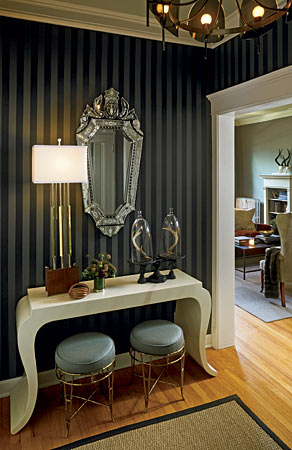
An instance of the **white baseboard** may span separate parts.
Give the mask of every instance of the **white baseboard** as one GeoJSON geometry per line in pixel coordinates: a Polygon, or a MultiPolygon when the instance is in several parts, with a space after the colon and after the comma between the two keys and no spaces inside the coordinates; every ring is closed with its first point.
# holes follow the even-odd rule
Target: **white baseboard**
{"type": "MultiPolygon", "coordinates": [[[[44,371],[39,373],[38,376],[39,384],[39,388],[42,388],[58,384],[58,380],[56,377],[54,370],[44,371]]],[[[10,396],[10,392],[19,381],[20,381],[21,377],[17,377],[11,379],[0,381],[0,398],[2,398],[10,396]]],[[[115,365],[116,370],[128,367],[132,364],[131,363],[129,353],[124,353],[116,356],[116,367],[115,365]]],[[[211,347],[212,338],[211,334],[206,336],[206,348],[211,347]]]]}

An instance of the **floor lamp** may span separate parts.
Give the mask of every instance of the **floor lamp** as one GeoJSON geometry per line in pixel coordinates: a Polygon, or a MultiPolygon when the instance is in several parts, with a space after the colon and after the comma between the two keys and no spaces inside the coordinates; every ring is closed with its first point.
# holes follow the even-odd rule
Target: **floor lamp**
{"type": "Polygon", "coordinates": [[[52,295],[63,292],[67,292],[71,285],[79,281],[79,272],[77,267],[72,265],[72,241],[70,191],[69,183],[82,183],[88,181],[87,170],[87,146],[69,146],[61,145],[61,140],[58,138],[59,145],[34,145],[32,148],[32,182],[42,184],[50,184],[50,236],[51,248],[52,268],[46,268],[46,287],[49,295],[52,295]],[[64,249],[67,243],[67,251],[66,256],[64,249]],[[57,267],[59,258],[60,268],[57,267]],[[57,246],[59,251],[57,256],[57,246]]]}

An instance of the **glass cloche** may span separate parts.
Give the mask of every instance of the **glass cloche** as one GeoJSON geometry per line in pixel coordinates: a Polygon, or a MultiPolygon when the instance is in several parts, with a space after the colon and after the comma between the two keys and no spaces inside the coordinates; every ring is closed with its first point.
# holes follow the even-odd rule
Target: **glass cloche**
{"type": "Polygon", "coordinates": [[[147,221],[143,217],[141,211],[138,211],[138,215],[134,222],[132,226],[131,233],[131,262],[134,264],[139,264],[141,265],[150,263],[153,259],[153,254],[152,239],[149,225],[147,221]]]}
{"type": "Polygon", "coordinates": [[[162,225],[162,240],[161,257],[169,259],[176,259],[181,257],[182,246],[181,243],[181,230],[180,225],[177,218],[174,214],[173,208],[170,208],[169,212],[164,219],[162,225]]]}

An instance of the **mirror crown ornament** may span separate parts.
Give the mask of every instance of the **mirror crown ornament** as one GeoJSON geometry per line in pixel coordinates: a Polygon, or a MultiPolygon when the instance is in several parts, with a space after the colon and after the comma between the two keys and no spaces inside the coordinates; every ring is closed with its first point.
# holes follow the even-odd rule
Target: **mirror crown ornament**
{"type": "Polygon", "coordinates": [[[140,123],[137,115],[134,108],[130,109],[129,103],[122,97],[119,102],[119,92],[114,89],[115,88],[110,88],[100,95],[94,99],[92,107],[87,104],[85,109],[80,119],[80,125],[77,131],[77,133],[81,132],[88,124],[88,123],[91,118],[100,119],[127,120],[134,121],[134,125],[136,129],[140,127],[140,123]]]}

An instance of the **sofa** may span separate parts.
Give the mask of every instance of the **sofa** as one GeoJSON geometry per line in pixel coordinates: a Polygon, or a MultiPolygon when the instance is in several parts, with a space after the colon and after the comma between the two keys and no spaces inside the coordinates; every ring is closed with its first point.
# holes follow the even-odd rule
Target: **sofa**
{"type": "Polygon", "coordinates": [[[235,236],[241,236],[254,237],[262,231],[272,231],[273,227],[269,224],[255,223],[252,221],[255,212],[255,208],[243,209],[235,208],[235,236]]]}

